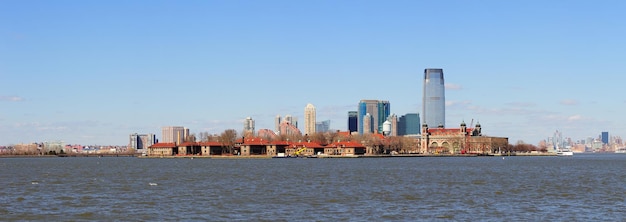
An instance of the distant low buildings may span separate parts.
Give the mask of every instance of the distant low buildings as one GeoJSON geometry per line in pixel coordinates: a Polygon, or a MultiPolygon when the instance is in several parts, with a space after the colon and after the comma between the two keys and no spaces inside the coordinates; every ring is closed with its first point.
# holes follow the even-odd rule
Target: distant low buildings
{"type": "Polygon", "coordinates": [[[140,134],[134,133],[129,135],[129,143],[128,148],[132,149],[139,153],[145,152],[149,146],[151,146],[157,142],[156,135],[152,134],[140,134]]]}

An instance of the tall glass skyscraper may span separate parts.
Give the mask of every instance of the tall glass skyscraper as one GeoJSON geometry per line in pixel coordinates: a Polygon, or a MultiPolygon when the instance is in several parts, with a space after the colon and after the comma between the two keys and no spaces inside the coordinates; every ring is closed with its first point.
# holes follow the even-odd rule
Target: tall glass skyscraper
{"type": "Polygon", "coordinates": [[[444,77],[442,69],[425,69],[424,74],[423,99],[423,106],[422,114],[423,120],[425,124],[432,128],[441,126],[445,126],[445,96],[444,77]]]}
{"type": "Polygon", "coordinates": [[[361,100],[358,107],[358,121],[357,125],[359,134],[370,133],[382,133],[382,127],[384,122],[391,113],[390,110],[390,105],[389,101],[377,100],[361,100]],[[364,126],[364,117],[369,113],[372,118],[371,122],[369,126],[364,126]]]}
{"type": "Polygon", "coordinates": [[[350,133],[354,132],[358,132],[358,111],[349,111],[348,114],[348,130],[350,133]]]}
{"type": "Polygon", "coordinates": [[[409,113],[408,114],[401,116],[398,121],[398,134],[399,136],[410,135],[415,135],[420,134],[421,126],[419,113],[409,113]]]}
{"type": "Polygon", "coordinates": [[[609,133],[607,132],[602,132],[601,135],[601,140],[603,144],[609,144],[609,133]]]}

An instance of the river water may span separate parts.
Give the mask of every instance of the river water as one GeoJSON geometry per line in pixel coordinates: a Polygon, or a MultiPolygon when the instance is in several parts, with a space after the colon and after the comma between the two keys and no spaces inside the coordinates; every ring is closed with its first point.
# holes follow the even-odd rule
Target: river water
{"type": "Polygon", "coordinates": [[[38,158],[0,158],[0,221],[90,221],[94,220],[117,221],[191,220],[230,221],[236,220],[275,221],[414,221],[418,220],[507,221],[590,221],[623,220],[626,216],[626,155],[577,154],[571,157],[458,157],[306,159],[149,159],[128,157],[38,158]]]}

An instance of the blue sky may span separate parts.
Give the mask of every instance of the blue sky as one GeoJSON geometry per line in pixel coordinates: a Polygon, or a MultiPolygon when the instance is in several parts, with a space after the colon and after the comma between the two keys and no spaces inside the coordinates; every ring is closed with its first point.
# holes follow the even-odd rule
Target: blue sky
{"type": "Polygon", "coordinates": [[[519,140],[535,144],[558,130],[575,140],[598,136],[601,131],[609,131],[611,136],[626,136],[626,117],[621,113],[626,107],[626,98],[622,92],[626,74],[626,3],[622,1],[112,1],[5,1],[0,2],[0,145],[60,140],[73,144],[98,144],[127,145],[129,133],[156,133],[160,139],[161,126],[178,125],[189,127],[192,133],[204,132],[219,133],[226,129],[242,130],[244,119],[249,116],[256,120],[256,129],[273,128],[274,116],[290,114],[302,118],[306,103],[316,105],[318,121],[331,119],[331,128],[345,130],[348,110],[356,110],[360,99],[390,100],[392,113],[399,115],[421,111],[423,69],[428,68],[443,68],[447,86],[447,126],[455,127],[461,122],[481,121],[484,134],[509,137],[512,144],[519,140]]]}

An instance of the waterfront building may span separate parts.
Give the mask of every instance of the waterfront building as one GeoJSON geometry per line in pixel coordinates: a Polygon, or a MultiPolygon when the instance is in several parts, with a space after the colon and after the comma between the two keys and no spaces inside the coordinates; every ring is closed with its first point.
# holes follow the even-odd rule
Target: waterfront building
{"type": "Polygon", "coordinates": [[[162,141],[160,142],[166,143],[170,143],[181,144],[187,137],[190,131],[186,128],[181,126],[165,126],[167,127],[162,127],[162,141]]]}
{"type": "Polygon", "coordinates": [[[146,150],[149,147],[156,143],[156,135],[154,134],[140,134],[134,133],[129,135],[129,143],[128,147],[129,149],[133,149],[138,152],[142,152],[146,150]]]}
{"type": "Polygon", "coordinates": [[[425,69],[424,72],[423,98],[422,115],[424,123],[431,127],[445,127],[445,96],[444,75],[442,69],[425,69]]]}
{"type": "MultiPolygon", "coordinates": [[[[15,144],[13,147],[13,152],[16,154],[24,154],[33,155],[37,154],[48,153],[48,151],[53,151],[53,149],[49,150],[46,150],[46,148],[39,144],[35,143],[25,144],[21,143],[19,144],[15,144]]],[[[59,153],[59,149],[55,150],[54,151],[54,152],[59,153]]]]}
{"type": "Polygon", "coordinates": [[[48,153],[51,151],[58,153],[65,152],[63,153],[68,153],[71,151],[65,149],[65,143],[62,141],[47,141],[43,143],[43,148],[38,148],[41,150],[46,153],[48,153]]]}
{"type": "Polygon", "coordinates": [[[305,130],[305,134],[307,135],[311,135],[316,132],[316,110],[313,104],[309,103],[310,104],[307,104],[304,110],[305,130]]]}
{"type": "Polygon", "coordinates": [[[358,133],[363,134],[368,132],[375,133],[382,133],[382,127],[387,118],[390,114],[390,105],[389,101],[375,100],[361,100],[358,106],[358,133]],[[372,118],[369,126],[367,129],[364,125],[365,115],[370,114],[372,118]]]}
{"type": "Polygon", "coordinates": [[[412,135],[416,135],[420,134],[420,125],[421,127],[420,117],[418,113],[409,113],[399,117],[398,124],[398,134],[399,136],[412,135]]]}
{"type": "Polygon", "coordinates": [[[243,134],[247,136],[254,135],[255,131],[255,122],[251,117],[247,117],[244,121],[243,134]]]}
{"type": "MultiPolygon", "coordinates": [[[[202,156],[221,155],[230,148],[228,146],[220,142],[184,142],[180,144],[170,143],[157,143],[152,145],[147,148],[146,155],[149,156],[164,156],[187,155],[202,156]]],[[[234,148],[232,152],[235,152],[234,148]]]]}
{"type": "Polygon", "coordinates": [[[467,153],[476,154],[492,154],[500,152],[503,148],[508,146],[508,138],[502,137],[492,137],[482,135],[482,131],[480,123],[476,123],[475,128],[468,128],[464,122],[462,122],[459,128],[445,128],[441,127],[433,128],[429,128],[426,123],[422,125],[420,141],[420,153],[429,154],[463,154],[467,153]]]}
{"type": "Polygon", "coordinates": [[[316,132],[318,133],[322,133],[329,132],[330,130],[330,120],[324,120],[326,121],[317,122],[316,125],[316,132]]]}
{"type": "Polygon", "coordinates": [[[350,133],[354,132],[358,132],[358,111],[349,111],[348,114],[348,130],[350,133]]]}

